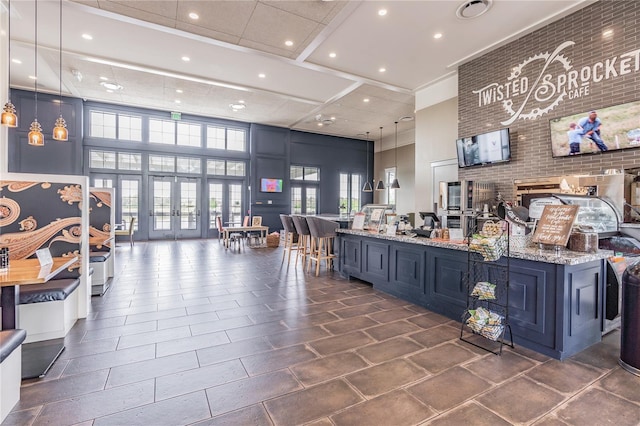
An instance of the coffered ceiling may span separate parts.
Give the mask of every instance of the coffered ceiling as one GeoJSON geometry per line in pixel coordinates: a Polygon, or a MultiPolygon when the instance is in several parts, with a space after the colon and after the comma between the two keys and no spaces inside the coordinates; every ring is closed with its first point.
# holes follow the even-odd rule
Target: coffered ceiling
{"type": "MultiPolygon", "coordinates": [[[[394,132],[394,121],[414,115],[414,94],[418,91],[456,73],[458,65],[589,4],[592,0],[470,0],[474,10],[489,5],[485,13],[472,19],[462,19],[455,14],[463,0],[385,1],[284,1],[88,0],[62,1],[62,56],[59,50],[60,0],[38,0],[38,90],[57,94],[61,75],[63,94],[92,100],[273,125],[311,132],[359,138],[369,131],[372,139],[378,139],[381,125],[385,139],[394,132]],[[110,92],[104,83],[117,85],[110,92]]],[[[34,90],[35,58],[35,0],[12,0],[11,5],[11,58],[21,63],[11,62],[11,87],[34,90]]],[[[398,131],[412,135],[414,122],[402,120],[398,131]]],[[[2,0],[5,13],[8,1],[2,0]]]]}

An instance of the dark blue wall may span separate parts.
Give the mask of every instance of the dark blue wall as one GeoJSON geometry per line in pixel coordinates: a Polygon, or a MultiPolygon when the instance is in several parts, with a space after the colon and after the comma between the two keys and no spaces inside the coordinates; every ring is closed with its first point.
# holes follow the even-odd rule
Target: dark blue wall
{"type": "Polygon", "coordinates": [[[45,143],[43,147],[28,146],[27,140],[30,126],[35,117],[35,96],[34,92],[11,90],[11,99],[16,108],[19,122],[19,127],[9,130],[9,146],[8,171],[13,172],[60,174],[83,175],[82,152],[83,129],[82,125],[83,115],[82,100],[73,98],[62,97],[61,111],[66,122],[69,135],[69,140],[65,142],[54,140],[52,136],[53,127],[60,114],[59,96],[38,93],[38,120],[42,127],[45,143]]]}

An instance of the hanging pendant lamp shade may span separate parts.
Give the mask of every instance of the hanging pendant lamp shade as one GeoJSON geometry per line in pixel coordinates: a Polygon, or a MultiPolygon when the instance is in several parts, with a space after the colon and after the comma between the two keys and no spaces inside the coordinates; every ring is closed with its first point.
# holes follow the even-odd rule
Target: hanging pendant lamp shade
{"type": "Polygon", "coordinates": [[[367,169],[366,176],[366,180],[364,185],[362,189],[363,192],[373,192],[373,189],[371,184],[369,181],[368,173],[369,169],[368,170],[369,162],[368,148],[369,146],[369,132],[366,132],[367,137],[366,146],[366,171],[367,169]]]}
{"type": "MultiPolygon", "coordinates": [[[[384,178],[381,179],[381,180],[377,182],[375,189],[376,191],[380,191],[385,189],[384,180],[384,178]]],[[[380,140],[379,138],[380,144],[380,149],[382,149],[382,132],[383,128],[382,126],[378,129],[380,129],[380,140]]]]}
{"type": "Polygon", "coordinates": [[[397,178],[397,143],[398,121],[396,121],[395,124],[395,163],[394,161],[395,167],[395,174],[396,176],[392,182],[392,183],[390,187],[392,189],[399,189],[400,187],[399,182],[397,178]]]}
{"type": "Polygon", "coordinates": [[[10,97],[10,90],[11,52],[11,0],[9,0],[8,3],[8,57],[7,61],[8,65],[8,83],[9,99],[3,108],[0,118],[0,124],[7,127],[12,127],[14,128],[18,126],[18,120],[15,107],[11,102],[10,97]]]}
{"type": "Polygon", "coordinates": [[[53,139],[60,141],[68,141],[68,131],[66,127],[66,123],[62,115],[62,110],[61,112],[62,104],[61,88],[62,86],[62,25],[63,27],[62,18],[62,0],[60,0],[59,9],[59,105],[59,117],[56,121],[53,130],[53,139]]]}
{"type": "Polygon", "coordinates": [[[34,146],[44,146],[44,136],[42,133],[42,128],[37,119],[38,95],[38,76],[37,67],[38,31],[38,0],[35,0],[35,34],[34,49],[35,79],[35,115],[34,120],[31,124],[28,136],[28,144],[34,146]]]}

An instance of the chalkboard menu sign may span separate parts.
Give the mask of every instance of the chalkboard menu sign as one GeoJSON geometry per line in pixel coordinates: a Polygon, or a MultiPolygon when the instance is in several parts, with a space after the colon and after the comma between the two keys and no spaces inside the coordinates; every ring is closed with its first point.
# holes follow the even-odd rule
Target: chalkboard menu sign
{"type": "Polygon", "coordinates": [[[575,205],[545,205],[540,219],[537,224],[533,238],[533,242],[559,246],[566,246],[570,236],[573,224],[575,220],[579,206],[575,205]]]}

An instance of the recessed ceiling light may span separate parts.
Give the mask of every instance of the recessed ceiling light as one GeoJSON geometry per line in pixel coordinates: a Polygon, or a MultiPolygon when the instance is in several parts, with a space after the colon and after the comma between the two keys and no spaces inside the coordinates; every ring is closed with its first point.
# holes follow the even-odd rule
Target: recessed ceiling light
{"type": "Polygon", "coordinates": [[[371,100],[369,98],[365,98],[364,97],[363,102],[367,103],[371,100]]]}
{"type": "Polygon", "coordinates": [[[323,125],[324,124],[320,122],[318,123],[317,124],[318,127],[322,127],[323,125]]]}
{"type": "Polygon", "coordinates": [[[175,102],[176,104],[180,104],[182,102],[180,100],[176,99],[175,102]]]}
{"type": "Polygon", "coordinates": [[[114,93],[114,91],[110,89],[107,89],[106,92],[109,93],[114,93]]]}
{"type": "Polygon", "coordinates": [[[609,37],[613,35],[614,33],[615,32],[611,29],[607,29],[609,30],[605,30],[602,35],[604,36],[602,37],[609,37]]]}
{"type": "Polygon", "coordinates": [[[378,11],[378,15],[381,16],[385,16],[387,14],[387,10],[385,9],[379,9],[378,11]]]}
{"type": "Polygon", "coordinates": [[[82,33],[82,38],[86,40],[92,40],[93,38],[90,34],[84,33],[83,35],[82,33]]]}
{"type": "Polygon", "coordinates": [[[108,81],[109,79],[107,77],[101,76],[98,78],[103,81],[108,81]]]}
{"type": "Polygon", "coordinates": [[[246,108],[246,104],[242,101],[241,102],[228,104],[230,105],[228,106],[235,112],[240,111],[246,108]]]}
{"type": "Polygon", "coordinates": [[[330,120],[335,121],[336,119],[336,117],[335,116],[331,116],[330,119],[330,120]]]}
{"type": "Polygon", "coordinates": [[[181,89],[176,89],[176,93],[183,93],[183,90],[181,89]]]}
{"type": "Polygon", "coordinates": [[[469,0],[471,1],[466,1],[461,5],[458,8],[456,12],[456,16],[463,19],[471,19],[480,16],[489,10],[492,4],[493,0],[469,0]]]}
{"type": "Polygon", "coordinates": [[[32,75],[29,75],[28,78],[33,80],[37,80],[37,77],[32,75]]]}
{"type": "Polygon", "coordinates": [[[335,52],[331,52],[330,54],[329,52],[329,57],[332,58],[336,58],[337,54],[335,52]]]}
{"type": "Polygon", "coordinates": [[[289,40],[286,40],[285,43],[285,45],[289,47],[293,46],[293,41],[289,40]]]}
{"type": "Polygon", "coordinates": [[[435,33],[433,37],[434,39],[438,39],[442,38],[443,34],[441,33],[435,33]]]}
{"type": "Polygon", "coordinates": [[[22,61],[18,59],[14,58],[13,60],[12,58],[12,62],[16,64],[22,64],[22,61]]]}
{"type": "Polygon", "coordinates": [[[266,78],[266,74],[262,73],[258,74],[258,77],[262,79],[265,78],[266,78]]]}
{"type": "Polygon", "coordinates": [[[199,19],[199,15],[198,14],[194,12],[190,12],[188,15],[190,19],[195,20],[199,19]]]}
{"type": "Polygon", "coordinates": [[[379,67],[379,72],[382,73],[386,72],[386,68],[382,67],[380,69],[379,67]]]}
{"type": "Polygon", "coordinates": [[[109,90],[120,90],[124,88],[120,85],[116,83],[106,82],[104,81],[99,84],[109,90]]]}
{"type": "Polygon", "coordinates": [[[190,57],[186,56],[182,56],[182,58],[181,58],[184,62],[188,62],[190,61],[190,57]]]}
{"type": "Polygon", "coordinates": [[[245,104],[245,101],[243,100],[239,100],[238,103],[241,104],[245,104]]]}
{"type": "Polygon", "coordinates": [[[409,122],[414,120],[414,117],[412,116],[402,116],[404,117],[400,117],[399,120],[401,122],[409,122]]]}

